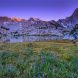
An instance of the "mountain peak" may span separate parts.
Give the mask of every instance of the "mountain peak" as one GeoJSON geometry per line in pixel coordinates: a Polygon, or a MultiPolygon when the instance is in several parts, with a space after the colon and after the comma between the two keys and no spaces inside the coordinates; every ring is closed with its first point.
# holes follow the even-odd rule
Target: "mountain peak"
{"type": "Polygon", "coordinates": [[[78,12],[78,8],[76,8],[75,11],[78,12]]]}
{"type": "Polygon", "coordinates": [[[26,19],[23,19],[19,18],[15,17],[10,18],[14,21],[21,22],[19,21],[24,21],[26,19]]]}
{"type": "Polygon", "coordinates": [[[6,22],[11,20],[9,17],[5,16],[0,16],[0,22],[6,22]]]}
{"type": "Polygon", "coordinates": [[[27,20],[29,21],[41,21],[37,18],[34,18],[32,17],[27,20]]]}
{"type": "Polygon", "coordinates": [[[77,7],[71,17],[76,18],[78,19],[78,9],[77,7]]]}

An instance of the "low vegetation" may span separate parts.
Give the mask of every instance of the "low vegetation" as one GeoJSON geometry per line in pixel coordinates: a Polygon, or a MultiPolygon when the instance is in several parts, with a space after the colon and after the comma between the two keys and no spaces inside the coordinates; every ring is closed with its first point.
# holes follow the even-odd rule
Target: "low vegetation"
{"type": "Polygon", "coordinates": [[[24,43],[0,43],[0,78],[78,78],[78,45],[76,46],[73,45],[70,41],[66,40],[62,41],[57,41],[41,42],[24,43]]]}

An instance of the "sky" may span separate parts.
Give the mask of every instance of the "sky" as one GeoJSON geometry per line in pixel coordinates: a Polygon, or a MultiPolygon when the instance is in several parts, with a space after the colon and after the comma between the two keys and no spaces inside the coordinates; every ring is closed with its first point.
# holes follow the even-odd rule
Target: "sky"
{"type": "Polygon", "coordinates": [[[0,16],[16,17],[22,18],[29,19],[30,17],[39,18],[43,20],[54,20],[63,19],[69,16],[73,13],[76,8],[78,8],[78,0],[0,0],[0,16]]]}

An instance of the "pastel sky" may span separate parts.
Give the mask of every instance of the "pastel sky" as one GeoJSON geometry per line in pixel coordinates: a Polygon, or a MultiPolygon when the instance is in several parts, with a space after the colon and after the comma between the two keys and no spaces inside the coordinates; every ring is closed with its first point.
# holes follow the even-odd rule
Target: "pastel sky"
{"type": "Polygon", "coordinates": [[[78,0],[0,0],[0,16],[3,16],[16,17],[14,16],[27,19],[31,17],[35,17],[39,18],[43,20],[57,20],[61,18],[64,18],[71,15],[76,8],[78,8],[78,0]]]}

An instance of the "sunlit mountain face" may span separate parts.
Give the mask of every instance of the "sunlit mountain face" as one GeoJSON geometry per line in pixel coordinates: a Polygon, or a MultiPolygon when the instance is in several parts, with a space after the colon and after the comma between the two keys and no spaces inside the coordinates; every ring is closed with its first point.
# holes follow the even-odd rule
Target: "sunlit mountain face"
{"type": "Polygon", "coordinates": [[[12,17],[11,20],[14,21],[20,22],[21,21],[25,21],[25,19],[14,17],[12,17]]]}

